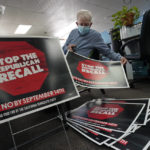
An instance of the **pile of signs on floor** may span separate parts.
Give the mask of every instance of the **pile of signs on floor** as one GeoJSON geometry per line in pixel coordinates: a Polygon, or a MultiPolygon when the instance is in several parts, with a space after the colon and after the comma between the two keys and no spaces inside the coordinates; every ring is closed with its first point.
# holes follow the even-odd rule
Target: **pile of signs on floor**
{"type": "Polygon", "coordinates": [[[99,145],[105,144],[106,145],[114,149],[119,150],[146,150],[150,145],[150,115],[149,117],[150,109],[150,99],[149,99],[143,98],[145,99],[122,99],[124,100],[108,99],[103,100],[99,99],[94,99],[85,103],[79,107],[73,110],[72,110],[66,114],[67,118],[67,122],[69,126],[70,126],[77,131],[90,140],[99,145]]]}

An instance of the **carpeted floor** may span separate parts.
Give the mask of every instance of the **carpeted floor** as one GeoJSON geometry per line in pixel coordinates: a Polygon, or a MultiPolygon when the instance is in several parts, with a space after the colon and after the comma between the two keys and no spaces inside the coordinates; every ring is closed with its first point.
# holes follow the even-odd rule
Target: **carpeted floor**
{"type": "MultiPolygon", "coordinates": [[[[69,127],[64,130],[62,122],[57,118],[58,112],[57,107],[53,107],[48,109],[28,115],[17,119],[10,122],[15,142],[17,149],[15,149],[12,137],[10,131],[9,124],[5,123],[0,125],[0,134],[1,132],[0,141],[0,150],[111,150],[111,148],[104,146],[106,145],[99,146],[92,142],[87,139],[73,129],[69,127]]],[[[91,100],[95,98],[115,98],[119,99],[140,98],[150,98],[150,80],[142,80],[144,81],[135,83],[135,88],[123,89],[109,89],[105,90],[106,94],[104,96],[101,91],[92,89],[90,92],[86,91],[81,93],[81,97],[77,99],[71,101],[67,104],[70,104],[70,109],[73,109],[79,106],[85,102],[91,100]]],[[[66,104],[63,104],[64,109],[66,112],[68,108],[66,104]]]]}
{"type": "MultiPolygon", "coordinates": [[[[53,134],[49,134],[38,140],[17,149],[20,150],[111,150],[111,148],[104,146],[105,145],[99,146],[92,142],[87,139],[69,127],[66,131],[62,130],[52,135],[53,134]]],[[[150,98],[150,82],[149,80],[145,80],[145,81],[135,83],[135,88],[125,89],[111,89],[105,90],[106,94],[105,93],[105,97],[112,98],[123,99],[128,98],[126,99],[133,98],[150,98]]],[[[78,107],[76,106],[79,106],[86,101],[90,100],[94,98],[100,98],[104,97],[101,92],[100,90],[91,90],[91,92],[86,91],[82,93],[81,92],[81,97],[75,100],[70,101],[71,109],[78,107]]]]}

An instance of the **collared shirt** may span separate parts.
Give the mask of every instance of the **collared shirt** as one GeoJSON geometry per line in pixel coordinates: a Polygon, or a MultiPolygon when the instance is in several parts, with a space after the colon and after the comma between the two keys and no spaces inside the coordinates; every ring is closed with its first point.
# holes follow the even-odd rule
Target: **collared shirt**
{"type": "Polygon", "coordinates": [[[81,35],[78,30],[79,29],[76,29],[72,30],[67,40],[66,41],[65,45],[63,46],[63,50],[66,55],[68,49],[68,45],[71,44],[75,44],[76,46],[73,51],[79,54],[84,56],[89,57],[90,54],[92,50],[96,49],[100,52],[99,53],[113,60],[119,60],[120,62],[121,56],[119,53],[116,53],[107,46],[104,42],[102,38],[100,33],[92,29],[91,28],[89,33],[85,35],[81,35]]]}

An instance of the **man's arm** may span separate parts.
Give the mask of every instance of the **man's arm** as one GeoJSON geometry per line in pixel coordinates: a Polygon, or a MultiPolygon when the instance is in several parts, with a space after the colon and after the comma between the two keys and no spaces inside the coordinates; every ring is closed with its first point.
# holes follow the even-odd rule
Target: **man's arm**
{"type": "Polygon", "coordinates": [[[120,54],[115,52],[108,47],[104,42],[104,41],[101,36],[100,34],[97,34],[96,38],[96,42],[94,47],[102,54],[109,58],[113,60],[117,60],[122,62],[124,65],[127,61],[126,58],[121,56],[120,54]]]}
{"type": "Polygon", "coordinates": [[[66,54],[68,50],[73,51],[73,47],[77,46],[73,44],[71,44],[72,32],[73,32],[72,30],[68,37],[63,47],[63,50],[65,54],[66,54]]]}
{"type": "Polygon", "coordinates": [[[63,47],[62,47],[65,55],[67,53],[69,41],[69,36],[65,43],[63,47]]]}

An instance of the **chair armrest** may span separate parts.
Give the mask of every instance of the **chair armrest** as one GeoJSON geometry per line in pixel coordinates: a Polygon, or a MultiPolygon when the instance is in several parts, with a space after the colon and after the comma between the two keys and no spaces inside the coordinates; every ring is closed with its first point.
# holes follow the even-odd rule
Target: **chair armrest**
{"type": "Polygon", "coordinates": [[[137,38],[131,39],[129,40],[122,45],[119,51],[121,55],[122,54],[124,57],[124,51],[126,46],[127,46],[131,43],[135,41],[139,41],[140,39],[140,37],[135,37],[137,38]]]}

